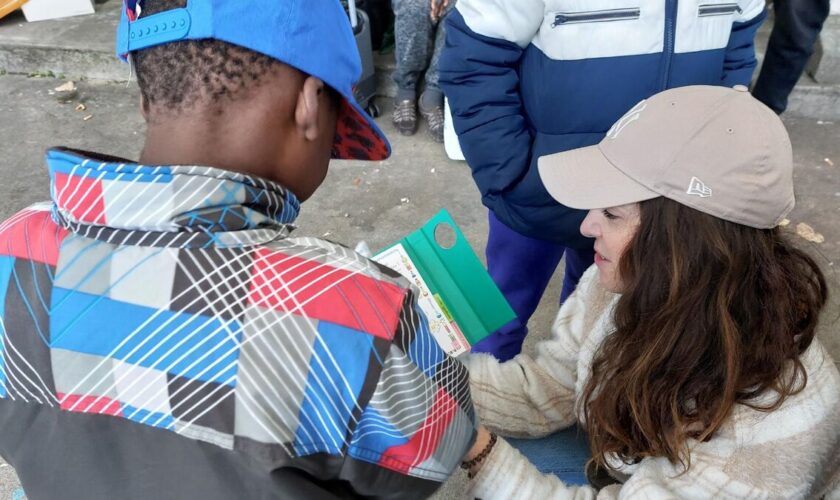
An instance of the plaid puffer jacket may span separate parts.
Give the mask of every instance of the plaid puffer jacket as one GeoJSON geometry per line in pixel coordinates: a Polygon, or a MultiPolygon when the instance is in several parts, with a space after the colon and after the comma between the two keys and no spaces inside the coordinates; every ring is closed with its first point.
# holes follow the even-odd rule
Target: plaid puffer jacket
{"type": "Polygon", "coordinates": [[[431,335],[406,279],[332,242],[289,235],[300,204],[290,192],[270,181],[200,166],[144,166],[57,148],[47,154],[53,202],[24,210],[0,225],[0,453],[15,468],[30,499],[163,499],[318,498],[368,496],[387,498],[426,497],[449,477],[474,439],[476,423],[465,368],[444,354],[431,335]]]}

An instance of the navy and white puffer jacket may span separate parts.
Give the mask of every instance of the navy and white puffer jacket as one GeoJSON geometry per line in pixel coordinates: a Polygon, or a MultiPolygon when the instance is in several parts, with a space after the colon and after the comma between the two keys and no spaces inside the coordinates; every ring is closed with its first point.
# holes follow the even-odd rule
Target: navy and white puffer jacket
{"type": "Polygon", "coordinates": [[[559,205],[549,197],[539,178],[536,161],[540,156],[598,143],[613,123],[639,101],[668,88],[699,84],[731,86],[749,84],[755,65],[754,36],[765,15],[765,0],[459,0],[455,10],[448,16],[446,45],[440,63],[440,83],[450,102],[456,133],[485,205],[506,225],[525,235],[584,249],[592,244],[578,233],[584,213],[559,205]]]}

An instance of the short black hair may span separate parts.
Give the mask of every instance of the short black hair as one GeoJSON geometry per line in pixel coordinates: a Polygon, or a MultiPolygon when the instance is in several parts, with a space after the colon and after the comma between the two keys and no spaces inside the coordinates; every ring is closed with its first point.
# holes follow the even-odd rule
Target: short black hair
{"type": "MultiPolygon", "coordinates": [[[[283,67],[282,63],[266,55],[223,41],[209,39],[178,41],[132,52],[132,59],[140,90],[149,108],[162,109],[176,113],[195,104],[202,98],[209,102],[220,103],[225,99],[234,99],[247,94],[247,90],[259,84],[263,78],[283,67]]],[[[141,18],[161,12],[186,6],[187,0],[146,0],[142,5],[141,18]]]]}

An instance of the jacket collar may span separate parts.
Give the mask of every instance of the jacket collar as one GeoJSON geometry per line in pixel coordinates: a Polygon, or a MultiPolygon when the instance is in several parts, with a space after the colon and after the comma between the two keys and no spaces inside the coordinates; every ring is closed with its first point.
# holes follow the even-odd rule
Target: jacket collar
{"type": "Polygon", "coordinates": [[[46,157],[51,183],[51,195],[56,216],[71,226],[97,226],[120,230],[163,232],[197,232],[212,233],[242,231],[253,229],[288,228],[298,216],[300,204],[295,195],[281,185],[256,177],[205,166],[161,166],[141,165],[117,158],[61,148],[48,150],[46,157]]]}

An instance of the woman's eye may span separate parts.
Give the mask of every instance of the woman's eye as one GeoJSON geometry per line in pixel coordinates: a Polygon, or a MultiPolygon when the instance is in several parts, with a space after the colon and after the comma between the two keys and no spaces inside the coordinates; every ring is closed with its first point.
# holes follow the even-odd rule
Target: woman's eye
{"type": "Polygon", "coordinates": [[[604,216],[608,219],[611,220],[617,219],[619,217],[606,210],[606,209],[602,211],[604,216]]]}

